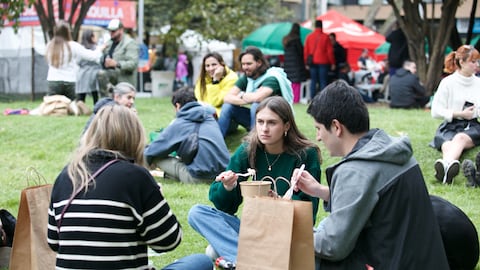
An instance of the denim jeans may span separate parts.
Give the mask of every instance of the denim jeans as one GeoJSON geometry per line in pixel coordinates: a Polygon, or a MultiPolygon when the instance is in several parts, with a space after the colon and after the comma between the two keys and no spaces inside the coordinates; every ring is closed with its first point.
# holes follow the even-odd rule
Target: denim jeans
{"type": "Polygon", "coordinates": [[[213,268],[213,264],[210,258],[204,254],[193,254],[179,259],[163,268],[161,269],[164,270],[212,270],[213,268]]]}
{"type": "Polygon", "coordinates": [[[221,114],[218,120],[218,123],[223,136],[225,138],[232,124],[232,121],[237,124],[239,124],[244,127],[248,131],[250,131],[255,123],[255,117],[256,109],[259,104],[255,103],[250,104],[250,108],[241,106],[233,105],[229,103],[224,103],[221,110],[221,114]]]}
{"type": "Polygon", "coordinates": [[[317,92],[317,83],[319,86],[319,91],[320,91],[327,86],[328,82],[328,73],[330,66],[331,65],[325,64],[312,64],[309,69],[310,69],[311,80],[310,89],[310,98],[313,99],[317,92]]]}
{"type": "Polygon", "coordinates": [[[188,214],[188,221],[192,228],[202,235],[219,255],[220,256],[224,257],[225,260],[236,263],[237,256],[238,240],[240,224],[240,221],[237,217],[216,209],[209,206],[196,204],[191,208],[188,214]]]}

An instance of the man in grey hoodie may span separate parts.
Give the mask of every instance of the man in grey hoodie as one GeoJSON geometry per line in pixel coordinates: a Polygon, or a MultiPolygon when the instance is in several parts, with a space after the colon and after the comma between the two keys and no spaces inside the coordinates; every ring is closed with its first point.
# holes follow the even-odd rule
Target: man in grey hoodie
{"type": "Polygon", "coordinates": [[[182,89],[175,92],[172,98],[172,104],[175,108],[176,112],[176,119],[158,135],[158,137],[144,150],[144,154],[149,165],[153,164],[163,170],[168,178],[175,179],[185,183],[211,183],[220,172],[224,171],[229,161],[230,155],[217,122],[208,108],[198,103],[192,90],[187,89],[182,89]],[[198,132],[198,151],[191,161],[186,162],[179,156],[171,154],[176,151],[178,153],[182,143],[194,132],[198,132]]]}
{"type": "Polygon", "coordinates": [[[330,214],[320,222],[314,233],[314,242],[316,261],[316,269],[385,269],[392,270],[415,269],[449,269],[440,231],[420,168],[413,156],[413,152],[409,139],[405,137],[395,138],[378,129],[370,129],[368,111],[358,91],[342,81],[336,81],[328,86],[313,99],[307,111],[314,118],[318,141],[322,141],[331,155],[343,157],[338,163],[326,169],[328,187],[320,184],[307,172],[301,173],[296,189],[324,200],[324,207],[330,214]]]}

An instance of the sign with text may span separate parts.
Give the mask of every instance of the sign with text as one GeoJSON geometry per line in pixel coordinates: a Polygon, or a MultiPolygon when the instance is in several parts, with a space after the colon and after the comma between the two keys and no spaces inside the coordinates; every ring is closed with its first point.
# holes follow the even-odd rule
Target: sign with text
{"type": "MultiPolygon", "coordinates": [[[[136,2],[132,1],[104,0],[97,0],[89,9],[85,18],[82,24],[89,25],[94,25],[103,27],[107,26],[110,20],[116,18],[120,19],[126,28],[136,28],[136,2]]],[[[40,23],[36,10],[34,6],[28,7],[26,3],[26,7],[19,18],[20,26],[35,26],[40,25],[40,23]]],[[[69,18],[71,11],[71,0],[67,0],[64,2],[65,6],[65,19],[69,18]]],[[[51,1],[53,5],[53,9],[55,14],[55,18],[58,19],[58,1],[51,1]]],[[[44,10],[48,11],[47,0],[43,0],[42,2],[44,10]]],[[[13,22],[6,22],[5,26],[9,26],[13,25],[13,22]]],[[[80,8],[77,8],[74,18],[76,18],[80,8]]]]}

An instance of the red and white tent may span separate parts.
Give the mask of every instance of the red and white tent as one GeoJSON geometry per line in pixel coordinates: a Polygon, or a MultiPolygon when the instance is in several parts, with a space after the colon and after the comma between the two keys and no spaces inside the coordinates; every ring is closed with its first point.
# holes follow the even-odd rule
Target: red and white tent
{"type": "MultiPolygon", "coordinates": [[[[317,17],[316,20],[322,20],[323,24],[323,31],[326,33],[335,33],[337,40],[347,51],[347,60],[353,69],[357,69],[357,61],[363,49],[368,49],[373,59],[380,60],[374,53],[376,48],[385,42],[385,38],[384,36],[353,20],[345,16],[334,10],[329,10],[329,11],[317,17]]],[[[314,28],[310,20],[305,22],[301,26],[314,28]]]]}

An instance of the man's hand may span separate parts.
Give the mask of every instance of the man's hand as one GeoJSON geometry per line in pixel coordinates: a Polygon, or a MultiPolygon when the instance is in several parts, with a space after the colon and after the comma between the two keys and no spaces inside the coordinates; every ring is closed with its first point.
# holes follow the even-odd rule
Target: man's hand
{"type": "Polygon", "coordinates": [[[294,192],[300,190],[309,195],[315,197],[319,198],[325,201],[329,201],[330,194],[329,187],[321,184],[307,171],[303,170],[299,176],[298,174],[300,169],[296,168],[294,172],[295,177],[297,177],[297,183],[294,188],[294,192]]]}
{"type": "Polygon", "coordinates": [[[117,62],[113,59],[109,57],[108,56],[105,60],[104,66],[107,68],[115,68],[117,66],[117,62]]]}

